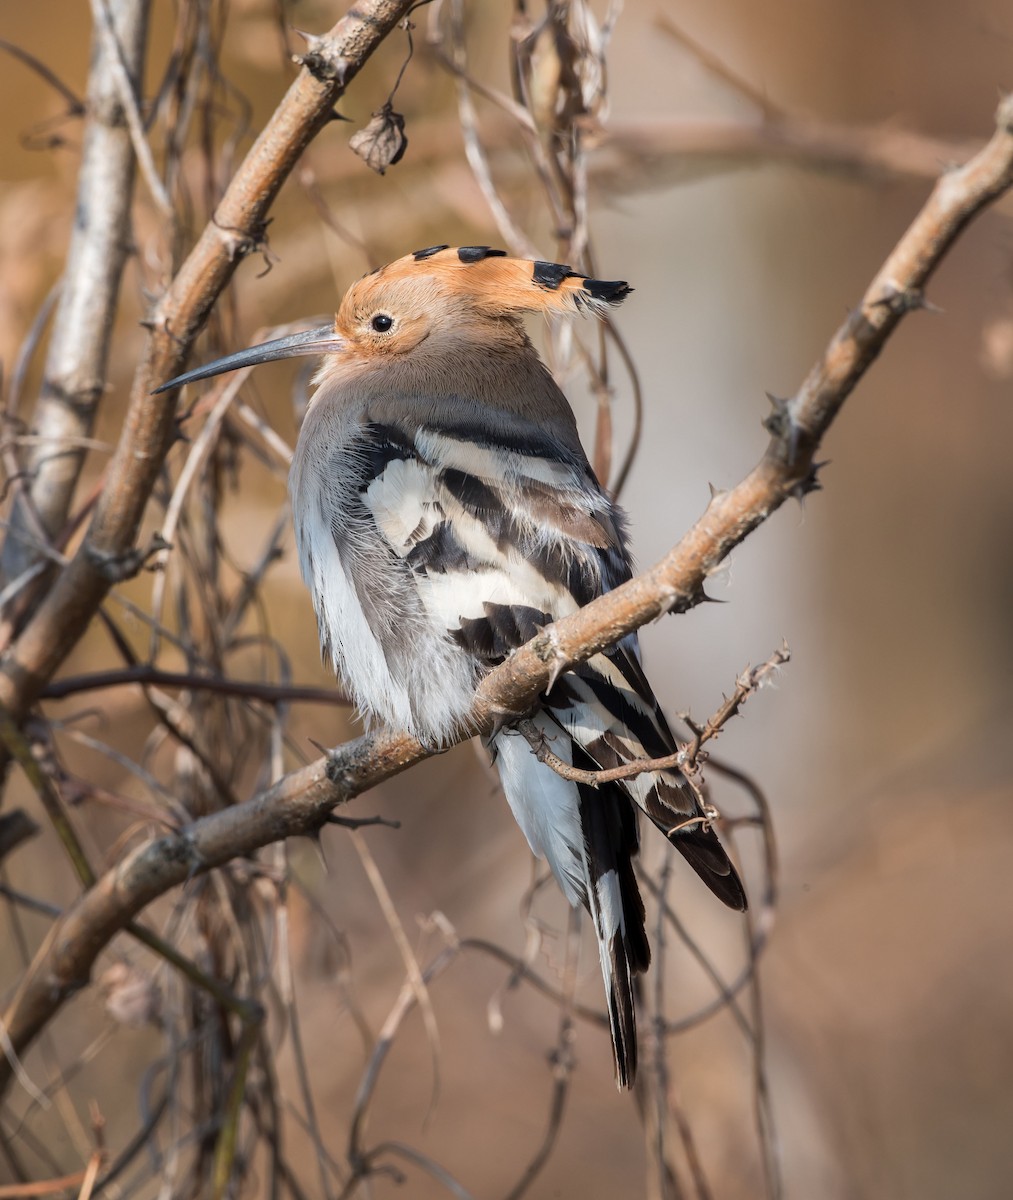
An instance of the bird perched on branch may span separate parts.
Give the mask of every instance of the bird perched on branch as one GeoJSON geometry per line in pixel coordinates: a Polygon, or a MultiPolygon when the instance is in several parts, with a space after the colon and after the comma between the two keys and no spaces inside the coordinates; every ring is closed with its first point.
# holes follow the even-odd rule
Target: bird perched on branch
{"type": "MultiPolygon", "coordinates": [[[[481,676],[543,628],[632,577],[623,515],[598,483],[581,446],[572,410],[525,333],[520,315],[602,313],[628,296],[628,284],[591,279],[563,265],[514,259],[488,247],[432,246],[364,276],[347,291],[333,324],[257,346],[182,375],[165,388],[294,354],[323,356],[294,457],[289,485],[302,572],[313,598],[323,648],[363,715],[437,747],[462,727],[481,676]]],[[[535,855],[545,856],[569,903],[589,909],[598,939],[619,1087],[633,1084],[637,1052],[632,977],[650,964],[644,909],[631,862],[638,849],[637,808],[661,830],[717,896],[736,910],[747,906],[740,880],[684,777],[673,768],[596,786],[569,780],[536,757],[526,738],[505,727],[492,738],[505,795],[535,855]]],[[[677,746],[640,665],[636,634],[555,679],[531,719],[557,756],[576,768],[603,769],[672,753],[677,746]]]]}

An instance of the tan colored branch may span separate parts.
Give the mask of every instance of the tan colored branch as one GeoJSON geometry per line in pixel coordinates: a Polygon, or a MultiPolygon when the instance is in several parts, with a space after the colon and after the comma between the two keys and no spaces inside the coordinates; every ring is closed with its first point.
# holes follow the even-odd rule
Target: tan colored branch
{"type": "MultiPolygon", "coordinates": [[[[484,679],[477,696],[470,733],[486,732],[505,717],[523,714],[566,665],[582,661],[661,614],[688,609],[702,598],[705,580],[735,546],[787,500],[815,487],[813,453],[845,400],[904,315],[923,304],[922,289],[964,226],[1013,183],[1013,97],[1000,105],[997,131],[988,144],[965,166],[944,175],[855,310],[836,333],[794,398],[778,406],[769,423],[773,436],[761,461],[734,489],[714,495],[702,517],[658,565],[544,631],[484,679]]],[[[296,772],[247,803],[201,818],[185,831],[141,844],[111,869],[58,921],[19,985],[2,1019],[10,1045],[20,1055],[73,993],[86,984],[96,957],[118,931],[152,900],[191,877],[278,840],[317,829],[332,808],[414,764],[431,752],[408,737],[387,733],[361,739],[296,772]]],[[[0,1057],[0,1092],[9,1083],[13,1066],[0,1057]]]]}
{"type": "Polygon", "coordinates": [[[234,177],[213,217],[152,314],[144,357],[134,380],[130,405],[87,536],[6,655],[0,670],[0,703],[19,721],[89,624],[113,582],[135,568],[134,544],[147,501],[172,440],[177,393],[150,396],[151,387],[180,371],[215,302],[242,259],[262,245],[266,218],[274,199],[308,144],[331,119],[336,102],[375,49],[411,8],[411,0],[359,0],[327,35],[311,39],[302,69],[234,177]]]}

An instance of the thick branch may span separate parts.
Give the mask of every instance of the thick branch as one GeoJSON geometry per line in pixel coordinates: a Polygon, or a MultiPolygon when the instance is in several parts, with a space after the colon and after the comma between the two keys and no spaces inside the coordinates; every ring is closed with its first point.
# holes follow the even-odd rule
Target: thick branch
{"type": "Polygon", "coordinates": [[[6,656],[0,671],[0,704],[20,720],[90,622],[116,576],[119,565],[131,551],[148,498],[172,441],[177,393],[150,396],[151,387],[180,371],[216,300],[243,258],[263,242],[266,216],[275,197],[310,140],[331,120],[335,103],[375,49],[411,8],[411,0],[362,0],[324,37],[313,39],[301,71],[233,179],[214,216],[153,313],[144,358],[134,379],[131,401],[103,491],[84,542],[6,656]]]}
{"type": "MultiPolygon", "coordinates": [[[[866,293],[859,308],[843,324],[797,394],[774,414],[772,439],[758,466],[734,489],[714,496],[702,517],[664,559],[648,571],[545,630],[485,678],[477,694],[470,733],[486,733],[505,716],[525,713],[564,666],[583,660],[661,614],[688,609],[702,598],[705,579],[732,549],[788,499],[812,487],[813,453],[845,400],[904,314],[920,304],[922,288],[966,223],[1013,183],[1013,99],[1000,105],[997,134],[965,167],[945,175],[866,293]]],[[[361,739],[293,774],[247,803],[203,818],[182,833],[153,840],[136,848],[86,892],[57,924],[23,979],[3,1018],[12,1047],[21,1054],[74,991],[85,985],[96,957],[113,936],[149,902],[190,877],[283,838],[316,830],[334,807],[425,758],[430,752],[407,736],[384,734],[361,739]]],[[[10,1080],[12,1063],[0,1057],[0,1092],[10,1080]]]]}
{"type": "MultiPolygon", "coordinates": [[[[118,52],[101,30],[96,28],[90,66],[85,129],[73,227],[57,312],[53,323],[42,386],[30,427],[39,436],[25,466],[32,480],[26,496],[18,495],[0,562],[0,576],[5,582],[16,578],[39,561],[42,551],[34,544],[40,536],[52,542],[64,525],[85,454],[81,441],[91,434],[95,413],[105,386],[109,348],[121,278],[130,240],[130,214],[135,158],[112,63],[118,52]]],[[[139,92],[149,7],[148,0],[114,0],[111,16],[125,70],[130,74],[135,92],[139,92]]]]}

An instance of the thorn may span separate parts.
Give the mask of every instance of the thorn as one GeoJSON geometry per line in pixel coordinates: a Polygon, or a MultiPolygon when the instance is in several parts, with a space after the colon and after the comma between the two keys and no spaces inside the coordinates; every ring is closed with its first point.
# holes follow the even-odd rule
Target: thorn
{"type": "Polygon", "coordinates": [[[772,411],[761,421],[762,425],[772,437],[784,440],[788,438],[794,424],[790,412],[788,399],[775,396],[769,392],[765,392],[766,396],[772,407],[772,411]]]}
{"type": "Polygon", "coordinates": [[[303,55],[293,55],[293,62],[304,68],[319,81],[324,83],[335,82],[342,86],[346,83],[349,75],[350,61],[345,57],[334,57],[332,44],[324,37],[303,35],[307,44],[307,52],[303,55]]]}
{"type": "Polygon", "coordinates": [[[823,468],[829,464],[831,460],[823,460],[813,463],[810,473],[804,483],[807,491],[812,492],[822,490],[822,483],[818,476],[818,472],[823,468]]]}
{"type": "Polygon", "coordinates": [[[675,615],[684,613],[701,601],[695,593],[686,593],[674,588],[664,594],[664,599],[666,606],[665,612],[670,615],[675,615]]]}
{"type": "Polygon", "coordinates": [[[718,487],[711,482],[708,482],[708,486],[710,495],[712,501],[727,494],[727,489],[718,487]]]}
{"type": "Polygon", "coordinates": [[[886,307],[893,313],[900,315],[915,311],[922,310],[938,313],[943,312],[940,308],[927,300],[921,288],[905,288],[893,281],[889,281],[884,285],[883,294],[872,303],[874,307],[886,307]]]}
{"type": "Polygon", "coordinates": [[[350,817],[341,817],[330,811],[323,819],[323,823],[347,828],[356,829],[378,825],[397,830],[401,828],[401,824],[399,820],[385,818],[378,815],[371,817],[358,818],[350,817]]]}
{"type": "Polygon", "coordinates": [[[558,634],[554,626],[549,626],[543,633],[538,650],[539,656],[543,662],[550,664],[550,674],[543,694],[548,695],[559,679],[569,668],[567,660],[560,647],[558,634]]]}
{"type": "Polygon", "coordinates": [[[701,585],[696,594],[696,603],[724,604],[728,601],[707,594],[701,585]]]}
{"type": "Polygon", "coordinates": [[[339,749],[325,747],[313,738],[308,738],[310,743],[326,760],[325,775],[330,783],[342,787],[346,784],[347,768],[339,749]]]}
{"type": "Polygon", "coordinates": [[[495,709],[492,727],[487,737],[487,744],[491,753],[495,754],[495,748],[490,743],[500,734],[511,729],[518,719],[519,714],[500,709],[495,709]]]}
{"type": "Polygon", "coordinates": [[[812,463],[808,474],[792,488],[791,495],[802,507],[805,497],[809,494],[823,490],[821,481],[818,477],[818,473],[821,469],[829,464],[831,460],[824,460],[812,463]]]}

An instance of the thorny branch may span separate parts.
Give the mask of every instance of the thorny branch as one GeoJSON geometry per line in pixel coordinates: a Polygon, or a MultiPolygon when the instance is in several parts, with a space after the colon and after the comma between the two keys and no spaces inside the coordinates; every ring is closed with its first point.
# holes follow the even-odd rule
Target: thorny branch
{"type": "MultiPolygon", "coordinates": [[[[735,488],[714,495],[701,518],[659,564],[575,614],[548,627],[483,680],[477,695],[469,734],[489,731],[496,721],[521,716],[561,669],[587,658],[665,612],[683,612],[701,600],[706,578],[741,541],[790,498],[803,496],[817,486],[814,454],[842,405],[905,314],[924,306],[923,288],[965,226],[1013,183],[1013,97],[999,104],[996,133],[967,165],[942,175],[922,209],[870,285],[857,309],[843,323],[793,398],[778,405],[768,424],[772,438],[759,464],[735,488]]],[[[64,914],[24,975],[2,1019],[9,1046],[20,1055],[73,993],[86,983],[95,958],[119,929],[151,901],[188,879],[280,839],[316,830],[333,808],[428,756],[432,751],[404,735],[386,733],[358,739],[280,781],[245,804],[203,816],[183,832],[145,842],[124,856],[64,914]]],[[[9,1084],[15,1059],[0,1058],[0,1088],[9,1084]]]]}
{"type": "Polygon", "coordinates": [[[744,703],[778,668],[789,661],[790,654],[786,644],[761,665],[745,670],[737,679],[735,689],[703,726],[694,726],[687,716],[683,718],[694,729],[694,736],[689,743],[667,756],[638,759],[614,768],[587,770],[573,767],[551,751],[546,735],[530,721],[522,720],[516,726],[529,742],[537,758],[567,780],[594,786],[634,777],[645,772],[676,768],[691,778],[696,772],[701,747],[718,735],[726,723],[737,714],[744,703]]]}

